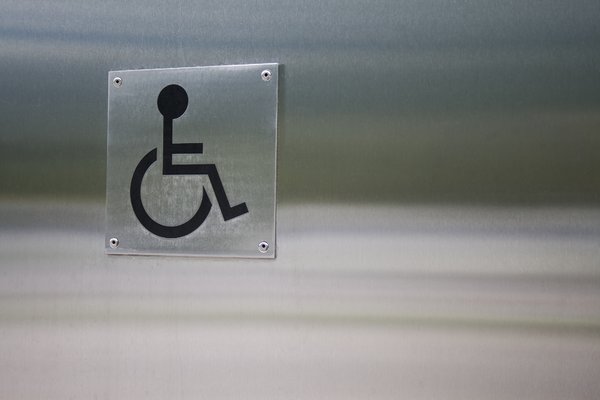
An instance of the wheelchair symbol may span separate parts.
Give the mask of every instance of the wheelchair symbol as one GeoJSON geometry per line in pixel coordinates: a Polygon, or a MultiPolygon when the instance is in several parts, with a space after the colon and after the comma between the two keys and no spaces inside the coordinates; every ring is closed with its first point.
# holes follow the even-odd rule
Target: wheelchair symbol
{"type": "MultiPolygon", "coordinates": [[[[188,103],[188,94],[181,86],[173,84],[167,86],[162,89],[157,99],[158,110],[163,116],[163,175],[208,175],[211,184],[224,220],[227,221],[249,212],[245,202],[231,207],[215,164],[173,164],[173,154],[203,154],[203,143],[173,143],[173,120],[179,118],[186,111],[188,103]]],[[[166,238],[178,238],[190,234],[202,225],[211,210],[212,204],[204,187],[200,206],[192,218],[182,224],[175,226],[165,226],[153,220],[146,211],[141,200],[141,188],[144,175],[150,167],[157,159],[157,148],[154,148],[142,158],[135,169],[131,182],[130,197],[134,213],[141,224],[149,231],[158,236],[166,238]]]]}

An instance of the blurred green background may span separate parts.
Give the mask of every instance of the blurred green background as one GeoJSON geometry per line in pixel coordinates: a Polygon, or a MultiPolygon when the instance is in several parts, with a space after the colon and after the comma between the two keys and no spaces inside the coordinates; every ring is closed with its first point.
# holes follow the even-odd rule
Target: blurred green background
{"type": "Polygon", "coordinates": [[[240,4],[230,1],[196,3],[183,1],[175,6],[153,0],[143,7],[119,2],[91,3],[9,1],[0,18],[0,84],[2,88],[0,130],[0,197],[104,198],[105,189],[107,74],[108,70],[265,62],[282,63],[279,113],[278,198],[280,202],[380,202],[384,203],[423,202],[550,204],[600,204],[600,45],[599,3],[595,1],[553,2],[435,1],[262,2],[240,4]]]}

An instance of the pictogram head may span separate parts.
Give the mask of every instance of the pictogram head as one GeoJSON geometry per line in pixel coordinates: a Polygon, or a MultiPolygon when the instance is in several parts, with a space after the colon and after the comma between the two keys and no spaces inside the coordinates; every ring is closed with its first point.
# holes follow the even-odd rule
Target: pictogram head
{"type": "Polygon", "coordinates": [[[163,88],[160,93],[157,100],[157,105],[160,113],[167,119],[176,119],[183,115],[187,108],[188,102],[188,95],[184,88],[174,83],[163,88]]]}

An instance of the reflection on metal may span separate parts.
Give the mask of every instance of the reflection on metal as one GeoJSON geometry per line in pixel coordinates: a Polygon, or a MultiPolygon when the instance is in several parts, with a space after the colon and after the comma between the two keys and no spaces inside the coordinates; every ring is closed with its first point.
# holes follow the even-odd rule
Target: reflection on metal
{"type": "MultiPolygon", "coordinates": [[[[235,398],[266,399],[407,398],[476,399],[500,398],[597,399],[600,388],[600,28],[598,0],[317,1],[173,0],[124,1],[56,0],[50,2],[7,0],[0,15],[1,120],[0,157],[0,399],[134,399],[235,398]],[[124,97],[138,83],[126,72],[108,76],[106,71],[268,62],[281,64],[257,69],[259,88],[279,82],[277,149],[277,244],[256,230],[246,248],[257,255],[263,240],[277,252],[277,260],[105,256],[105,231],[107,90],[124,97]],[[263,70],[272,70],[272,81],[262,81],[263,70]],[[111,80],[122,77],[119,89],[111,80]]],[[[250,166],[208,157],[231,155],[232,147],[216,146],[209,136],[224,102],[195,118],[198,101],[220,97],[229,80],[197,93],[184,82],[160,82],[147,104],[132,96],[120,101],[135,113],[125,140],[152,130],[153,139],[112,153],[125,161],[110,165],[110,179],[122,179],[121,202],[114,215],[143,231],[132,212],[129,191],[134,169],[156,147],[156,159],[143,178],[141,196],[148,214],[162,225],[185,223],[201,204],[200,180],[213,206],[196,235],[213,223],[225,230],[255,214],[254,191],[241,190],[237,174],[250,166]],[[173,163],[215,163],[231,207],[245,202],[250,213],[224,222],[208,177],[163,175],[163,117],[156,104],[160,91],[169,84],[181,85],[190,97],[186,112],[173,121],[173,143],[203,143],[203,155],[174,155],[173,163]],[[159,214],[176,179],[190,181],[190,205],[179,206],[177,218],[159,214]],[[150,197],[152,180],[163,179],[153,205],[150,197]]],[[[118,245],[112,254],[130,249],[132,233],[108,232],[118,245]]],[[[228,128],[245,110],[229,112],[228,128]]],[[[235,146],[249,146],[247,138],[236,135],[235,146]]],[[[111,118],[125,118],[115,106],[111,102],[111,118]]]]}
{"type": "Polygon", "coordinates": [[[106,251],[115,254],[173,254],[272,258],[275,254],[273,244],[275,240],[275,192],[277,105],[277,63],[244,65],[123,71],[109,73],[109,89],[106,251]]]}

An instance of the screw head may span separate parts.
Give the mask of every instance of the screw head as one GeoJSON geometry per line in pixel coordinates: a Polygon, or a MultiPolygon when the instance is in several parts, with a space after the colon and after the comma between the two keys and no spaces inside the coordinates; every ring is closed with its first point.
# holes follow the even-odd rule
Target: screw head
{"type": "Polygon", "coordinates": [[[118,247],[119,245],[119,240],[116,238],[111,238],[109,241],[109,243],[110,247],[114,249],[118,247]]]}
{"type": "Polygon", "coordinates": [[[261,77],[263,81],[270,81],[272,76],[272,74],[270,70],[265,70],[261,72],[261,77]]]}
{"type": "Polygon", "coordinates": [[[122,82],[122,78],[118,77],[115,77],[113,80],[113,86],[117,87],[117,88],[122,86],[123,80],[122,82]]]}
{"type": "Polygon", "coordinates": [[[265,253],[267,252],[269,248],[269,244],[267,242],[263,241],[258,244],[258,248],[261,253],[265,253]]]}

